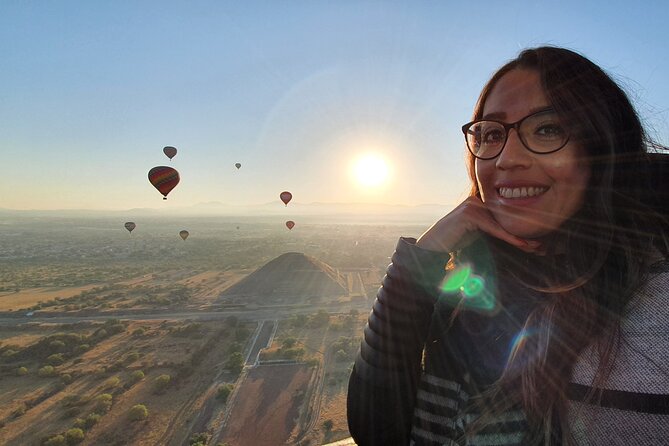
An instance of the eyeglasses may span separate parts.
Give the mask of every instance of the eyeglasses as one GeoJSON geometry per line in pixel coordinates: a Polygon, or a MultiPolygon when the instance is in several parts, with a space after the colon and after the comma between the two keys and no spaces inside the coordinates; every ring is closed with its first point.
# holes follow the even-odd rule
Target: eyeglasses
{"type": "Polygon", "coordinates": [[[474,157],[485,160],[493,159],[499,155],[505,147],[510,129],[515,129],[524,147],[535,154],[548,154],[558,151],[566,145],[570,137],[569,133],[562,123],[557,113],[552,109],[547,109],[529,115],[514,123],[506,123],[490,119],[478,120],[465,124],[462,128],[468,148],[474,157]]]}

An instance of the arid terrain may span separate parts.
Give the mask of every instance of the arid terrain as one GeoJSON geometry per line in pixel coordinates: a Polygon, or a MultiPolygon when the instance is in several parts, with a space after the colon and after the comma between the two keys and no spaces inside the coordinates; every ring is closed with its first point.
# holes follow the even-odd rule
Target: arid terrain
{"type": "Polygon", "coordinates": [[[105,219],[25,219],[5,217],[5,232],[0,234],[0,444],[13,445],[273,445],[280,444],[319,445],[348,437],[345,413],[346,386],[366,316],[398,236],[415,234],[419,229],[409,227],[362,225],[302,225],[290,232],[271,221],[236,222],[209,218],[176,223],[151,220],[145,224],[153,232],[128,234],[118,222],[105,219]],[[168,226],[187,227],[192,234],[185,242],[169,232],[168,226]]]}

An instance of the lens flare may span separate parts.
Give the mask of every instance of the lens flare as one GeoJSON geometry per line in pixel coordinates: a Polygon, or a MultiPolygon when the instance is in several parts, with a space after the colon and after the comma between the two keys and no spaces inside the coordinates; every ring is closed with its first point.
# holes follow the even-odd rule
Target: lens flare
{"type": "Polygon", "coordinates": [[[488,312],[496,309],[496,301],[494,296],[486,287],[486,283],[484,278],[478,275],[472,273],[472,267],[468,264],[464,264],[449,271],[442,282],[440,287],[441,293],[441,298],[454,306],[461,303],[465,307],[488,312]]]}

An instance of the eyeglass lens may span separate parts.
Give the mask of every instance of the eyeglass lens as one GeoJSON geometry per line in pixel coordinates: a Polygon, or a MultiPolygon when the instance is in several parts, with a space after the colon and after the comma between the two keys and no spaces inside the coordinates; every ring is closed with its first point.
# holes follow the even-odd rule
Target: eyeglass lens
{"type": "MultiPolygon", "coordinates": [[[[518,130],[519,136],[523,143],[531,150],[538,153],[546,153],[554,151],[562,147],[568,138],[568,133],[564,128],[557,114],[553,111],[548,111],[531,115],[521,121],[518,130]]],[[[472,124],[466,132],[466,138],[469,149],[477,156],[484,158],[491,158],[497,156],[503,148],[508,136],[505,126],[501,122],[482,120],[472,124]]]]}

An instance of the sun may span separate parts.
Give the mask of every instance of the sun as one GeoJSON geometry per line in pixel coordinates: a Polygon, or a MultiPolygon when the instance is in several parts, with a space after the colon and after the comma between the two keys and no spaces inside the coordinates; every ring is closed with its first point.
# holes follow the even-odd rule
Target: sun
{"type": "Polygon", "coordinates": [[[358,158],[353,165],[353,174],[358,183],[363,186],[371,188],[380,186],[386,182],[389,172],[388,164],[382,157],[376,154],[365,154],[358,158]]]}

